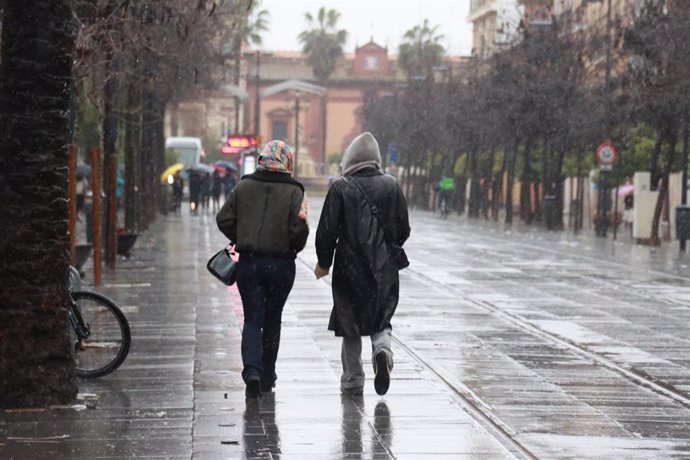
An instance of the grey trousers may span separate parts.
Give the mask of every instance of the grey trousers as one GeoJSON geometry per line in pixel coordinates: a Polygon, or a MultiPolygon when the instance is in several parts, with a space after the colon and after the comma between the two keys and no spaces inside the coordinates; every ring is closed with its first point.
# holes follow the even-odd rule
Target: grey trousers
{"type": "MultiPolygon", "coordinates": [[[[341,357],[343,372],[341,379],[341,389],[346,390],[346,389],[361,388],[364,386],[365,376],[362,359],[362,337],[343,337],[341,352],[341,357]]],[[[391,348],[392,330],[388,328],[371,336],[372,348],[372,365],[373,363],[375,354],[382,350],[386,354],[389,367],[392,371],[393,365],[393,353],[391,348]]]]}

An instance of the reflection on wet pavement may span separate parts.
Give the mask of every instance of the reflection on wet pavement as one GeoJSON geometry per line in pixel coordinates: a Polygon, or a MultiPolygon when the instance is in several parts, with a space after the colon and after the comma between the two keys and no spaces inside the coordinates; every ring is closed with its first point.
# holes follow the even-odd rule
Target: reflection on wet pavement
{"type": "MultiPolygon", "coordinates": [[[[224,243],[211,216],[169,216],[140,238],[131,260],[119,262],[118,271],[108,273],[101,291],[121,304],[132,326],[133,346],[123,366],[109,377],[80,383],[81,405],[40,411],[12,411],[0,413],[0,458],[131,458],[364,459],[625,458],[690,458],[690,278],[686,278],[682,259],[647,248],[623,248],[565,236],[516,231],[505,237],[491,225],[454,219],[440,221],[429,214],[413,213],[413,234],[408,251],[413,265],[401,274],[401,301],[394,322],[396,365],[390,392],[383,398],[373,392],[373,375],[368,374],[363,397],[339,394],[340,342],[326,328],[332,302],[328,283],[313,281],[313,237],[298,262],[295,287],[285,309],[276,391],[256,400],[245,400],[239,353],[242,311],[237,288],[221,286],[205,272],[206,259],[224,243]]],[[[317,225],[319,200],[312,200],[312,230],[317,225]]],[[[365,369],[372,369],[365,352],[365,369]]]]}

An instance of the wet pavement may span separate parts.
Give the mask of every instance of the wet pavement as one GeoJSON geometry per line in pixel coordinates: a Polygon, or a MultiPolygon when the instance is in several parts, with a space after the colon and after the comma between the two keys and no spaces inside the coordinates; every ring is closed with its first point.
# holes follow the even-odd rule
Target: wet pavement
{"type": "Polygon", "coordinates": [[[412,212],[413,235],[407,247],[412,266],[401,274],[401,300],[394,322],[395,367],[390,393],[382,397],[375,394],[370,370],[363,397],[339,395],[340,343],[326,328],[331,307],[329,278],[318,282],[313,279],[313,236],[322,200],[313,199],[311,212],[312,232],[308,246],[298,260],[296,283],[285,310],[276,390],[257,401],[245,401],[239,354],[242,313],[237,287],[226,288],[206,273],[205,262],[224,243],[211,215],[163,217],[137,244],[130,260],[118,262],[118,270],[107,273],[99,290],[117,301],[131,322],[133,346],[123,366],[110,376],[80,383],[81,398],[77,406],[45,410],[0,412],[0,458],[209,458],[357,459],[632,458],[689,458],[690,450],[690,257],[678,255],[674,247],[651,248],[531,229],[506,231],[495,224],[452,217],[444,222],[430,213],[412,212]]]}

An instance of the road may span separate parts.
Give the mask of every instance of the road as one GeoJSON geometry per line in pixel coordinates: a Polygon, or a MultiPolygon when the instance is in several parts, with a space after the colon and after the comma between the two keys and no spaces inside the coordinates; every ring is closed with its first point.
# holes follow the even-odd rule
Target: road
{"type": "Polygon", "coordinates": [[[445,221],[425,212],[412,212],[412,236],[406,247],[412,265],[401,273],[401,300],[393,323],[396,361],[390,393],[381,398],[374,393],[370,374],[362,399],[339,396],[339,342],[326,328],[331,304],[329,278],[316,282],[311,271],[315,263],[313,239],[322,199],[313,199],[310,211],[312,234],[306,250],[298,257],[296,283],[285,310],[276,392],[255,403],[244,401],[240,358],[241,304],[236,288],[224,288],[205,272],[205,260],[224,243],[211,214],[172,216],[162,219],[137,243],[131,260],[121,261],[117,271],[105,274],[105,284],[98,289],[119,301],[133,326],[133,348],[123,367],[107,378],[81,383],[82,400],[96,401],[83,406],[2,413],[0,420],[0,458],[127,458],[375,458],[446,459],[469,458],[686,458],[690,456],[690,281],[687,259],[674,252],[529,229],[507,231],[492,223],[452,217],[445,221]]]}

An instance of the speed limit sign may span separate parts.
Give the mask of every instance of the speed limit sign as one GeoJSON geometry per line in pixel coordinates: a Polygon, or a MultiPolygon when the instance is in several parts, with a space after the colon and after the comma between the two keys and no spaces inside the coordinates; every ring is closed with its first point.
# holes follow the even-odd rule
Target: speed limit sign
{"type": "Polygon", "coordinates": [[[607,170],[610,169],[617,159],[619,153],[617,149],[614,144],[608,143],[604,143],[599,145],[597,149],[596,154],[597,161],[601,169],[607,170]]]}

